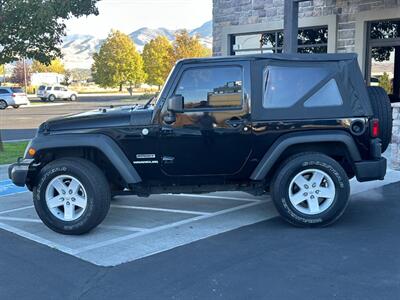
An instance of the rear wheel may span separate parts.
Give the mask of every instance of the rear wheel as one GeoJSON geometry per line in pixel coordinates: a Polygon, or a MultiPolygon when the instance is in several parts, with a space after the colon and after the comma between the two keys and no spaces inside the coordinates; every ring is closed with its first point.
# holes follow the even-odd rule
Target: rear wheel
{"type": "Polygon", "coordinates": [[[107,214],[110,206],[111,195],[108,183],[104,175],[98,167],[89,161],[79,158],[68,158],[54,161],[45,166],[40,172],[37,178],[38,182],[33,191],[33,197],[35,208],[39,216],[46,226],[55,231],[63,234],[76,235],[87,233],[101,223],[107,214]]]}
{"type": "Polygon", "coordinates": [[[17,109],[21,106],[19,105],[13,105],[14,110],[15,109],[17,109]]]}
{"type": "Polygon", "coordinates": [[[77,100],[77,96],[73,94],[73,95],[70,96],[70,101],[76,101],[77,100]]]}
{"type": "Polygon", "coordinates": [[[7,108],[8,106],[7,102],[4,100],[0,100],[0,109],[2,109],[2,110],[7,108]]]}
{"type": "Polygon", "coordinates": [[[375,118],[379,119],[380,129],[379,137],[382,143],[382,152],[385,152],[387,148],[391,141],[392,133],[392,121],[393,123],[391,105],[390,100],[386,92],[383,88],[374,86],[372,87],[368,87],[368,92],[371,105],[372,105],[374,117],[375,118]]]}
{"type": "Polygon", "coordinates": [[[282,164],[275,176],[272,185],[272,194],[273,200],[278,211],[285,220],[294,225],[307,227],[326,226],[331,224],[337,220],[344,212],[349,200],[349,182],[346,174],[341,165],[331,158],[321,153],[304,153],[290,157],[282,164]]]}

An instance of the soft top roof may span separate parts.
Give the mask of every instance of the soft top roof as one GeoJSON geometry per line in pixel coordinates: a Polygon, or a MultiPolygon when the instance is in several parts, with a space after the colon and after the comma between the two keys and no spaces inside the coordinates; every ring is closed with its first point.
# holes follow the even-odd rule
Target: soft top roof
{"type": "Polygon", "coordinates": [[[317,61],[321,62],[326,61],[348,61],[357,60],[357,54],[353,53],[345,53],[323,54],[287,54],[279,53],[277,54],[255,54],[249,55],[227,56],[223,56],[200,58],[192,58],[180,60],[178,63],[184,63],[182,64],[193,63],[199,63],[214,62],[227,61],[260,60],[267,59],[271,60],[284,61],[317,61]]]}

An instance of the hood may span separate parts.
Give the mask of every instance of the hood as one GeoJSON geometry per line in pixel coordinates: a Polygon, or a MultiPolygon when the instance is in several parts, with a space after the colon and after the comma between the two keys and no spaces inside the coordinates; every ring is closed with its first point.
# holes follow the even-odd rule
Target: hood
{"type": "Polygon", "coordinates": [[[124,106],[115,108],[111,107],[107,108],[100,108],[96,110],[54,118],[47,121],[40,126],[39,131],[47,130],[52,131],[76,130],[83,129],[95,129],[115,127],[119,127],[141,125],[146,125],[150,123],[152,117],[153,109],[144,109],[139,106],[124,106]]]}

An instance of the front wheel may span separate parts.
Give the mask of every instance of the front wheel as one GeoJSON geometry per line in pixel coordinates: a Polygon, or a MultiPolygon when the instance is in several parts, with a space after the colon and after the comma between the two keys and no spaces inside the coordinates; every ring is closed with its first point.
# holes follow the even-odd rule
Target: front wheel
{"type": "Polygon", "coordinates": [[[34,206],[39,216],[46,226],[59,233],[73,235],[77,235],[87,233],[101,223],[107,214],[110,206],[111,195],[109,186],[106,178],[100,169],[91,162],[80,158],[67,158],[54,161],[45,166],[39,173],[37,177],[37,184],[34,188],[33,193],[34,206]]]}
{"type": "Polygon", "coordinates": [[[50,95],[48,98],[48,99],[50,102],[54,102],[56,99],[55,95],[50,95]]]}
{"type": "Polygon", "coordinates": [[[324,154],[318,153],[302,153],[291,157],[283,163],[275,175],[272,185],[272,197],[276,207],[282,217],[290,223],[297,226],[310,227],[326,226],[335,222],[344,212],[348,204],[350,191],[349,181],[346,173],[339,163],[324,154]]]}

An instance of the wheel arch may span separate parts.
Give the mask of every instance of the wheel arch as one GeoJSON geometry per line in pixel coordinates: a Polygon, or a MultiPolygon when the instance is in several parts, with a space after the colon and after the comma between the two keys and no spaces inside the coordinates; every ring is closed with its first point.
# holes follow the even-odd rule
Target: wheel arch
{"type": "Polygon", "coordinates": [[[76,157],[83,157],[97,164],[102,160],[114,169],[126,185],[138,183],[142,181],[139,175],[125,154],[115,141],[103,134],[58,134],[56,135],[38,136],[32,140],[29,147],[36,150],[34,157],[30,156],[28,152],[24,158],[33,158],[37,161],[49,161],[55,158],[76,157]]]}
{"type": "Polygon", "coordinates": [[[347,132],[337,131],[321,131],[317,132],[304,132],[285,134],[278,138],[265,154],[251,175],[249,179],[257,181],[263,180],[276,169],[281,161],[294,154],[302,152],[320,152],[325,154],[340,161],[339,162],[349,175],[354,175],[355,169],[354,162],[361,161],[361,156],[353,138],[347,132]]]}

